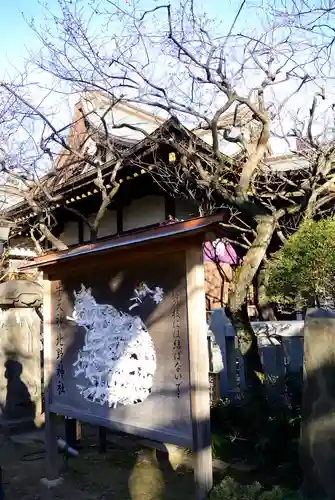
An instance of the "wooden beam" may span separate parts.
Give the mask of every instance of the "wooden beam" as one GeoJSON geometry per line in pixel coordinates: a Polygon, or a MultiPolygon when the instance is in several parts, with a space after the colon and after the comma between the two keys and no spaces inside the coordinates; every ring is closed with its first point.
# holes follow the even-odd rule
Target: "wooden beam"
{"type": "Polygon", "coordinates": [[[65,440],[69,446],[75,449],[76,449],[79,443],[80,443],[81,435],[81,425],[79,421],[71,418],[65,417],[65,440]]]}
{"type": "Polygon", "coordinates": [[[117,209],[117,234],[121,234],[123,231],[123,208],[119,206],[117,209]]]}
{"type": "Polygon", "coordinates": [[[209,376],[209,368],[206,321],[205,287],[202,246],[200,242],[186,249],[186,267],[187,301],[188,329],[191,396],[191,412],[193,435],[193,450],[194,472],[197,500],[204,500],[212,487],[213,482],[212,471],[212,463],[210,421],[209,376]]]}

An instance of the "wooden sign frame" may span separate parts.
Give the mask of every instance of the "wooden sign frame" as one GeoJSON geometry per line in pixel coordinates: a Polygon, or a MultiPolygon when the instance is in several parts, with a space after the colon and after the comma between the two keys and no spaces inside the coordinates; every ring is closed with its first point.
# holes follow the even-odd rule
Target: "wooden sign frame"
{"type": "MultiPolygon", "coordinates": [[[[209,368],[208,357],[204,354],[208,352],[206,325],[205,283],[204,278],[203,254],[201,238],[189,239],[184,238],[181,248],[185,256],[187,312],[189,372],[190,386],[189,390],[192,432],[192,444],[194,463],[194,474],[197,500],[203,500],[212,486],[212,465],[210,419],[209,378],[209,368]]],[[[57,444],[55,415],[50,408],[51,402],[51,386],[50,381],[54,375],[54,371],[52,347],[52,299],[51,286],[52,274],[57,272],[57,267],[63,264],[59,263],[44,270],[44,370],[45,392],[45,421],[46,443],[46,476],[49,481],[56,480],[58,476],[57,455],[57,444]]],[[[152,247],[150,253],[155,252],[163,254],[167,252],[166,244],[152,247]]],[[[79,267],[83,261],[73,258],[72,264],[79,267]]],[[[64,411],[62,415],[81,419],[77,416],[64,411]]],[[[175,442],[171,439],[172,444],[185,444],[175,442]]],[[[133,253],[129,251],[129,259],[133,253]]],[[[164,442],[169,443],[168,439],[164,442]]]]}

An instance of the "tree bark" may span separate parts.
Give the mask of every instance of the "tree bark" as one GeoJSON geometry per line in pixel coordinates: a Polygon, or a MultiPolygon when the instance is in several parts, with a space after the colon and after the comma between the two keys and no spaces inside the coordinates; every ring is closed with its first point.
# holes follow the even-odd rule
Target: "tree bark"
{"type": "Polygon", "coordinates": [[[41,232],[52,245],[59,251],[61,251],[68,250],[68,246],[64,244],[64,243],[51,233],[51,232],[44,223],[39,223],[39,228],[41,232]]]}
{"type": "Polygon", "coordinates": [[[255,238],[252,245],[245,256],[238,275],[234,290],[230,294],[226,311],[227,315],[231,321],[237,335],[239,349],[243,357],[245,373],[246,387],[252,391],[254,396],[261,395],[263,383],[263,370],[257,343],[257,339],[252,329],[248,315],[247,306],[247,293],[264,258],[273,234],[276,224],[276,219],[272,216],[264,216],[258,218],[258,223],[255,238]]]}
{"type": "Polygon", "coordinates": [[[266,291],[267,283],[267,265],[266,260],[261,266],[257,276],[257,307],[262,320],[267,321],[276,321],[276,316],[266,291]]]}
{"type": "Polygon", "coordinates": [[[262,399],[263,385],[263,369],[258,348],[257,339],[254,333],[248,316],[246,300],[237,310],[232,311],[228,305],[226,309],[226,312],[235,330],[238,341],[239,349],[243,357],[244,367],[244,372],[246,384],[246,389],[252,393],[257,399],[262,399]]]}
{"type": "Polygon", "coordinates": [[[102,180],[101,182],[100,182],[96,180],[96,185],[100,188],[102,192],[103,200],[96,215],[93,225],[93,230],[97,233],[101,220],[103,217],[106,211],[112,200],[118,191],[121,184],[117,183],[116,183],[108,195],[105,187],[102,180]]]}

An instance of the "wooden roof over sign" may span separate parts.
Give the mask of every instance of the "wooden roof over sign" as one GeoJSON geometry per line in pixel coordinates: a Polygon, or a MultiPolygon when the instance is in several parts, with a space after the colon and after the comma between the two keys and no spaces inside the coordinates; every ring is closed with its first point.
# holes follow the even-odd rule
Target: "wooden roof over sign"
{"type": "MultiPolygon", "coordinates": [[[[159,137],[162,136],[168,137],[170,133],[180,133],[192,136],[194,140],[205,153],[209,155],[213,153],[211,146],[194,134],[181,124],[177,118],[172,117],[159,126],[156,130],[140,141],[134,144],[123,145],[124,149],[122,155],[124,166],[118,173],[115,180],[120,183],[126,180],[143,174],[147,174],[151,167],[142,170],[139,165],[139,158],[159,148],[160,144],[159,137]],[[132,167],[133,159],[136,159],[137,166],[132,167]],[[132,168],[132,173],[126,171],[128,167],[132,168]]],[[[76,162],[71,165],[68,161],[64,161],[56,176],[47,175],[40,182],[45,184],[49,191],[53,196],[60,195],[64,197],[63,202],[55,203],[51,208],[58,208],[63,203],[69,204],[75,201],[98,193],[98,190],[92,185],[96,176],[96,171],[94,167],[84,162],[76,162]],[[79,189],[83,189],[82,194],[77,193],[75,198],[72,192],[79,189]]],[[[6,217],[13,218],[18,222],[23,223],[33,216],[33,212],[25,200],[11,207],[6,212],[6,217]]],[[[113,159],[100,166],[103,175],[106,179],[106,187],[111,189],[112,185],[108,185],[108,177],[112,172],[117,160],[113,159]]],[[[227,161],[232,161],[227,156],[227,161]]],[[[44,195],[41,190],[41,197],[44,195]]]]}
{"type": "Polygon", "coordinates": [[[114,237],[102,242],[83,245],[61,252],[52,252],[36,258],[31,264],[20,268],[20,271],[25,272],[30,269],[34,268],[38,268],[42,269],[49,266],[82,257],[87,256],[94,256],[98,254],[102,254],[108,251],[122,250],[137,246],[160,241],[181,238],[194,234],[212,231],[217,232],[219,228],[219,223],[228,220],[228,212],[221,212],[215,215],[204,217],[199,217],[171,224],[161,225],[156,228],[136,231],[126,235],[114,237]]]}

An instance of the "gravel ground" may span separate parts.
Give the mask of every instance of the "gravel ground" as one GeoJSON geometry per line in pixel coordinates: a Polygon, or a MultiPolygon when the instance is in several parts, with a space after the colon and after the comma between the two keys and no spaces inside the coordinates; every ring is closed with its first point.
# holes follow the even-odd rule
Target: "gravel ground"
{"type": "Polygon", "coordinates": [[[193,477],[191,472],[185,468],[178,468],[176,472],[167,461],[160,460],[152,450],[144,449],[134,445],[126,449],[114,444],[109,446],[106,454],[99,454],[98,449],[96,435],[82,438],[82,448],[78,457],[70,459],[66,465],[60,455],[60,463],[62,470],[63,484],[49,491],[41,484],[40,479],[44,477],[45,471],[42,435],[28,435],[3,439],[0,451],[0,463],[3,469],[3,481],[7,500],[47,500],[51,499],[68,500],[174,500],[181,499],[186,500],[193,499],[193,477]]]}

